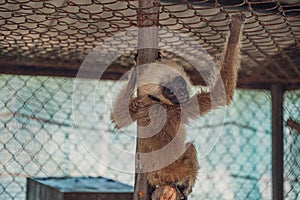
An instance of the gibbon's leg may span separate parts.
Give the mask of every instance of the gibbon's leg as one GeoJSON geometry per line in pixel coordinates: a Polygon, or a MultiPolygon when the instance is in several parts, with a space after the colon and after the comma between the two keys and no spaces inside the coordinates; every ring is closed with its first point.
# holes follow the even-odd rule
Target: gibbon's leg
{"type": "Polygon", "coordinates": [[[175,162],[164,168],[153,172],[150,172],[147,176],[148,181],[152,186],[157,187],[152,195],[152,200],[175,200],[179,199],[182,200],[187,200],[187,196],[192,192],[192,188],[195,182],[197,174],[198,166],[196,149],[192,143],[186,144],[187,148],[186,152],[178,159],[175,162]]]}
{"type": "Polygon", "coordinates": [[[195,117],[199,116],[199,112],[195,113],[195,110],[199,110],[192,105],[198,105],[200,114],[201,115],[205,114],[211,109],[217,108],[221,106],[229,105],[233,97],[235,86],[236,88],[237,76],[238,70],[240,66],[240,38],[242,27],[243,22],[245,17],[243,14],[236,14],[231,17],[230,30],[229,37],[226,45],[224,50],[223,59],[218,63],[218,67],[221,71],[220,72],[220,78],[217,80],[215,85],[210,92],[199,93],[191,98],[189,104],[186,108],[190,117],[195,117]]]}

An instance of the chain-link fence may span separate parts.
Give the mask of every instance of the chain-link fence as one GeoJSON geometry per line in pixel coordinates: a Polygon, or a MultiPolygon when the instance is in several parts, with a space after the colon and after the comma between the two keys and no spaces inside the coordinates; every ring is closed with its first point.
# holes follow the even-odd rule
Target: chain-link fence
{"type": "MultiPolygon", "coordinates": [[[[2,61],[0,71],[4,73],[44,75],[76,76],[78,68],[88,53],[105,40],[130,29],[137,29],[139,12],[146,12],[148,8],[139,10],[137,0],[75,0],[24,0],[20,1],[12,0],[1,0],[0,5],[0,57],[2,61]]],[[[153,5],[159,7],[159,26],[164,29],[188,35],[192,39],[196,41],[211,55],[216,55],[222,51],[229,27],[229,16],[235,13],[242,13],[246,15],[246,20],[244,26],[242,42],[242,68],[240,74],[240,86],[266,88],[267,83],[273,82],[274,80],[287,83],[293,83],[300,74],[298,67],[300,62],[299,56],[300,22],[299,1],[293,1],[281,0],[277,1],[267,0],[204,0],[198,1],[190,0],[160,0],[153,5]]],[[[106,78],[118,79],[130,65],[125,59],[125,62],[120,61],[107,71],[106,78]]],[[[107,44],[105,51],[122,51],[122,43],[128,43],[120,38],[116,38],[119,45],[107,44]]],[[[173,35],[163,35],[163,39],[173,43],[174,47],[182,52],[186,52],[186,46],[173,41],[173,35]]],[[[199,83],[199,78],[193,70],[188,72],[194,83],[199,83]]],[[[96,67],[90,66],[91,76],[96,67]]],[[[149,15],[148,20],[152,19],[149,15]]]]}
{"type": "MultiPolygon", "coordinates": [[[[133,181],[133,173],[128,173],[127,169],[134,165],[134,159],[130,160],[125,159],[119,154],[114,154],[114,149],[135,153],[135,125],[131,126],[119,133],[114,131],[114,127],[110,121],[110,113],[109,108],[113,94],[115,82],[111,81],[81,80],[82,93],[78,96],[74,95],[76,88],[72,85],[76,79],[33,76],[0,75],[0,199],[24,199],[26,190],[26,177],[73,176],[105,176],[132,185],[133,181]]],[[[268,91],[237,90],[233,104],[227,108],[215,111],[208,115],[192,122],[187,126],[188,132],[188,140],[193,140],[197,147],[200,165],[199,175],[191,199],[272,199],[271,184],[271,110],[270,95],[268,91]],[[226,111],[226,117],[217,117],[218,113],[226,111]]],[[[286,199],[299,199],[299,133],[285,129],[285,193],[286,199]]],[[[285,93],[285,115],[299,121],[300,100],[300,94],[298,90],[285,93]]]]}
{"type": "MultiPolygon", "coordinates": [[[[80,66],[88,54],[102,42],[112,38],[102,50],[103,55],[108,52],[121,51],[123,46],[136,41],[136,36],[129,40],[115,36],[132,28],[137,29],[138,13],[146,10],[139,10],[137,0],[76,0],[33,0],[5,0],[0,2],[0,73],[17,74],[27,74],[36,76],[0,75],[0,199],[24,199],[26,190],[25,181],[27,176],[97,176],[101,175],[133,185],[133,174],[128,172],[134,165],[134,159],[124,159],[121,154],[113,153],[116,148],[133,154],[135,146],[135,125],[116,133],[110,121],[110,106],[115,82],[90,80],[81,79],[81,94],[74,85],[75,78],[57,78],[35,75],[49,75],[75,77],[80,66]]],[[[268,88],[273,82],[280,82],[291,88],[299,86],[299,56],[300,22],[299,1],[215,0],[189,1],[173,0],[162,0],[153,5],[159,7],[159,28],[184,34],[200,45],[211,55],[215,56],[222,51],[229,26],[229,15],[243,12],[246,16],[242,40],[242,68],[239,75],[239,87],[252,88],[268,88]]],[[[270,95],[267,91],[237,90],[233,104],[228,108],[213,112],[207,116],[191,122],[188,127],[188,138],[195,141],[201,166],[196,185],[191,199],[271,199],[271,105],[270,95]],[[226,111],[226,117],[218,113],[226,111]]],[[[284,161],[285,199],[298,199],[300,190],[299,181],[299,133],[293,128],[286,126],[284,130],[284,161]]],[[[285,92],[285,121],[290,118],[299,123],[300,97],[299,90],[285,92]]],[[[117,79],[130,68],[133,55],[122,56],[103,73],[102,79],[117,79]]],[[[174,35],[161,34],[160,39],[172,44],[178,51],[193,54],[186,46],[174,41],[174,35]]],[[[199,83],[199,79],[192,67],[180,60],[194,83],[199,83]]],[[[93,76],[99,67],[90,65],[86,73],[89,77],[93,76]]],[[[168,60],[178,59],[174,52],[162,52],[168,60]]]]}

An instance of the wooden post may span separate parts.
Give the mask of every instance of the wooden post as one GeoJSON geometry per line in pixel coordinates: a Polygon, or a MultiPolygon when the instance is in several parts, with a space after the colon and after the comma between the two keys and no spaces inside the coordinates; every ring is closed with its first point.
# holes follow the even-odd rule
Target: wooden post
{"type": "Polygon", "coordinates": [[[272,104],[272,180],[273,200],[283,200],[283,94],[284,92],[281,84],[275,84],[271,86],[272,104]]]}
{"type": "MultiPolygon", "coordinates": [[[[144,64],[153,62],[157,59],[158,55],[158,36],[159,14],[159,8],[158,6],[159,0],[139,0],[138,3],[138,51],[137,64],[138,66],[144,64]]],[[[136,171],[134,189],[134,193],[133,200],[150,200],[152,191],[151,192],[151,188],[147,182],[146,175],[147,174],[143,171],[143,167],[145,159],[141,159],[143,155],[140,149],[140,145],[142,140],[139,136],[141,135],[141,131],[138,125],[137,133],[136,156],[135,161],[136,171]]],[[[142,72],[142,70],[139,66],[136,71],[137,81],[138,82],[139,76],[142,72]]],[[[136,94],[139,99],[139,87],[136,94]]],[[[139,121],[136,123],[139,124],[139,121]]]]}

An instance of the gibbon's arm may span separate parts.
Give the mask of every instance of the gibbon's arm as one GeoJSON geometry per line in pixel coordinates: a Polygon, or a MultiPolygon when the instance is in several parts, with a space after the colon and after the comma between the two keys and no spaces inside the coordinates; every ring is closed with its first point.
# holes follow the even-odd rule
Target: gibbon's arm
{"type": "Polygon", "coordinates": [[[138,106],[137,98],[131,96],[128,92],[126,87],[124,87],[118,95],[115,102],[114,103],[112,114],[112,120],[114,124],[115,122],[115,126],[117,129],[128,126],[133,122],[137,120],[138,106]]]}
{"type": "Polygon", "coordinates": [[[209,110],[230,104],[232,100],[237,80],[237,76],[238,70],[240,66],[240,46],[239,44],[242,27],[245,15],[237,14],[232,16],[231,21],[230,28],[230,32],[228,40],[224,50],[223,58],[219,64],[218,62],[218,67],[221,71],[220,72],[220,78],[218,78],[215,85],[210,92],[200,93],[192,97],[189,104],[200,106],[197,108],[192,108],[195,106],[190,106],[186,109],[190,110],[188,112],[192,117],[196,117],[204,114],[208,112],[209,110]],[[197,113],[195,112],[197,109],[197,113]],[[195,104],[193,103],[198,102],[195,104]]]}

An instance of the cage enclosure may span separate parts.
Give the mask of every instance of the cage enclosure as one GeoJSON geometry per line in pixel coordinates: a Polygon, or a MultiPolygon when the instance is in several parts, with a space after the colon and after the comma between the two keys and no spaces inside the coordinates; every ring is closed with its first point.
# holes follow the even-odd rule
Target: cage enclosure
{"type": "Polygon", "coordinates": [[[204,65],[208,62],[218,63],[229,30],[230,16],[237,13],[244,13],[245,19],[241,42],[241,67],[233,103],[228,107],[216,110],[205,116],[191,121],[187,127],[187,141],[193,141],[196,147],[200,167],[195,187],[189,199],[299,199],[300,187],[300,136],[299,132],[300,114],[300,10],[300,1],[212,0],[191,1],[169,0],[152,1],[134,0],[76,0],[42,0],[28,1],[2,0],[0,6],[0,199],[25,200],[27,191],[25,179],[32,180],[38,177],[106,177],[130,186],[134,185],[135,154],[136,140],[135,135],[137,127],[133,125],[123,130],[115,130],[110,118],[111,104],[123,81],[128,79],[128,73],[135,64],[135,56],[139,39],[146,41],[147,37],[138,38],[138,29],[154,26],[158,27],[157,46],[161,59],[175,62],[183,66],[193,84],[192,91],[206,90],[204,76],[209,75],[209,69],[204,67],[199,70],[196,65],[204,65]],[[153,5],[141,8],[141,4],[149,2],[153,5]],[[211,60],[206,60],[200,55],[210,55],[211,60]],[[148,13],[152,8],[157,11],[148,13]]]}

